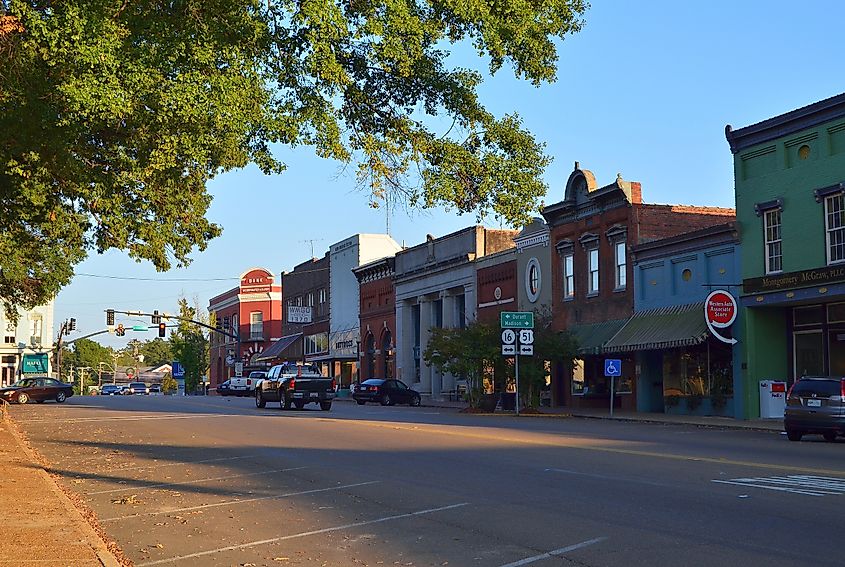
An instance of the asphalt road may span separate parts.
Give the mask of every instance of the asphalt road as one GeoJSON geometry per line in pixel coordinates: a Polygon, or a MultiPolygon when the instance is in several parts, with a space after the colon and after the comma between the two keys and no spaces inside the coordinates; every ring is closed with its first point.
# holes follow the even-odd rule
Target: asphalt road
{"type": "Polygon", "coordinates": [[[310,404],[305,411],[281,411],[276,404],[260,411],[247,398],[130,396],[72,398],[65,404],[13,406],[12,415],[66,483],[84,497],[109,533],[138,565],[309,565],[332,566],[383,565],[511,567],[530,566],[842,566],[845,554],[840,544],[845,520],[845,443],[790,442],[777,433],[577,419],[470,415],[446,409],[366,406],[336,401],[330,413],[310,404]]]}

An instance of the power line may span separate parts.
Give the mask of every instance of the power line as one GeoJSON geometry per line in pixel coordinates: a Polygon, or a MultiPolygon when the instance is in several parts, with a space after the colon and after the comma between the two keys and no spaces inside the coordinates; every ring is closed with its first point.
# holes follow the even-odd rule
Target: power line
{"type": "Polygon", "coordinates": [[[97,278],[122,280],[143,281],[172,282],[189,282],[222,281],[227,281],[240,280],[236,277],[218,278],[148,278],[140,277],[118,276],[84,273],[76,273],[75,276],[80,276],[97,278]]]}

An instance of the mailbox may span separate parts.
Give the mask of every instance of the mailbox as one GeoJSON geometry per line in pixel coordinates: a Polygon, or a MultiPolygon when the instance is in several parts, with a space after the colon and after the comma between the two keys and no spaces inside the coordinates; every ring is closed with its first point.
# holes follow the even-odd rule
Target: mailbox
{"type": "Polygon", "coordinates": [[[783,418],[786,400],[786,382],[769,380],[764,380],[760,382],[760,418],[783,418]]]}

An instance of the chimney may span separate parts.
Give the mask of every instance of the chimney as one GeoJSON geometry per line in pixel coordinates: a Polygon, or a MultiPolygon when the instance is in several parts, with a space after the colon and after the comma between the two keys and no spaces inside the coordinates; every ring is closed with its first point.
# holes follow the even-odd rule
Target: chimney
{"type": "Polygon", "coordinates": [[[641,182],[630,182],[631,188],[631,200],[632,204],[642,204],[642,197],[641,182]]]}

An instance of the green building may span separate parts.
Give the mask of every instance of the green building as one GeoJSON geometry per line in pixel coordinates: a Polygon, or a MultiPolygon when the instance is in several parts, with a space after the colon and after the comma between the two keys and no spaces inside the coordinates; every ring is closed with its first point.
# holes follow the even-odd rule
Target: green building
{"type": "Polygon", "coordinates": [[[793,381],[804,375],[845,375],[845,93],[737,130],[726,126],[726,134],[734,159],[737,222],[742,244],[741,326],[733,331],[743,348],[746,382],[745,419],[752,419],[760,416],[759,383],[763,380],[793,381]]]}

